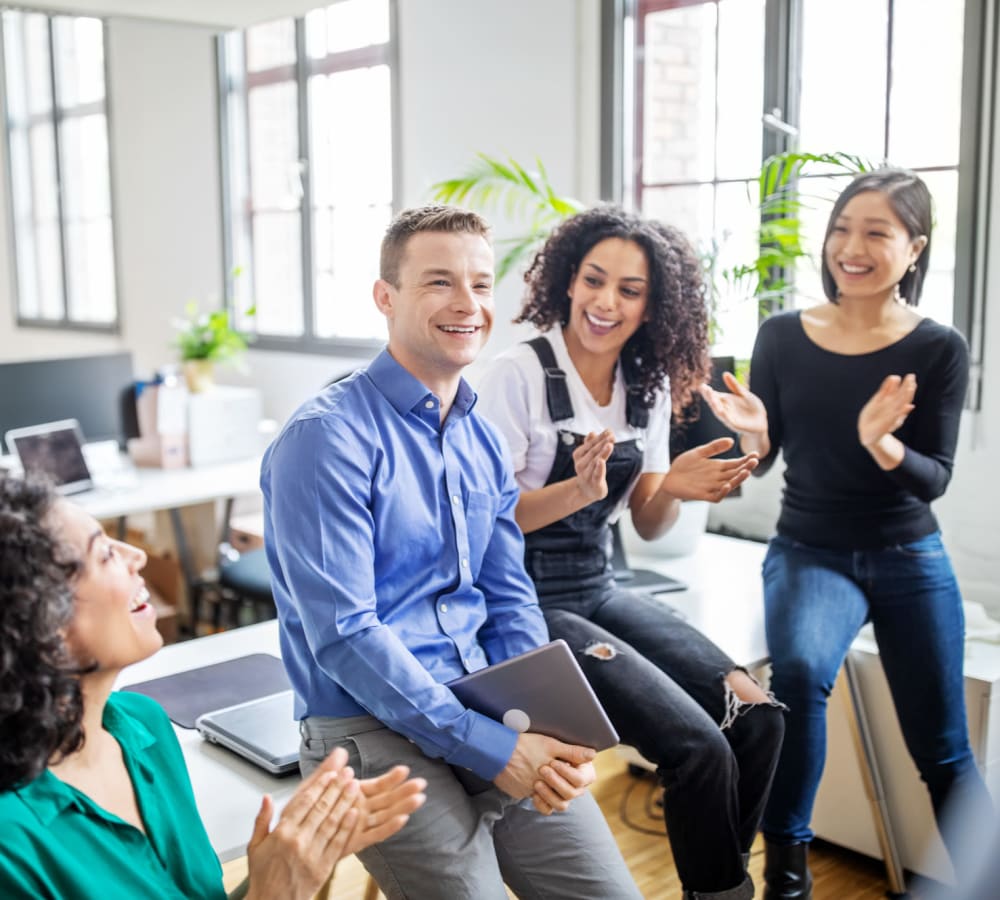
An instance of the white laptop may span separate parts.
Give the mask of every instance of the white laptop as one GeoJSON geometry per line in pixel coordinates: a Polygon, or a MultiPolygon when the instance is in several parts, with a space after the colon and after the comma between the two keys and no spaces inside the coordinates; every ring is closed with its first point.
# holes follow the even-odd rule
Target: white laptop
{"type": "Polygon", "coordinates": [[[196,719],[195,727],[206,740],[223,746],[273,774],[278,775],[298,770],[300,739],[298,724],[294,717],[294,693],[288,690],[203,714],[196,719]]]}
{"type": "Polygon", "coordinates": [[[565,641],[559,639],[504,661],[458,678],[447,685],[464,705],[499,721],[516,731],[531,731],[551,736],[568,743],[604,750],[619,743],[619,737],[565,641]]]}
{"type": "Polygon", "coordinates": [[[19,460],[25,474],[40,473],[46,475],[51,479],[57,491],[63,494],[76,493],[94,488],[94,483],[82,450],[82,436],[79,424],[75,418],[9,430],[5,436],[6,445],[19,460]]]}

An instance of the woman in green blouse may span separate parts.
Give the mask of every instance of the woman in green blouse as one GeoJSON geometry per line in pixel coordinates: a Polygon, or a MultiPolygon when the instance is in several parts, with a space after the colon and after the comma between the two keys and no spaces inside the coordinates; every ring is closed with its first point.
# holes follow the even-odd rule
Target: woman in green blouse
{"type": "MultiPolygon", "coordinates": [[[[166,715],[155,702],[137,693],[111,691],[121,669],[153,654],[162,644],[141,575],[145,553],[108,537],[94,518],[39,484],[0,476],[0,896],[7,898],[224,898],[221,869],[198,815],[180,748],[166,715]]],[[[310,898],[323,885],[339,859],[397,832],[423,800],[423,783],[400,766],[378,779],[356,780],[339,751],[302,783],[272,829],[273,802],[265,795],[248,844],[248,898],[310,898]]]]}

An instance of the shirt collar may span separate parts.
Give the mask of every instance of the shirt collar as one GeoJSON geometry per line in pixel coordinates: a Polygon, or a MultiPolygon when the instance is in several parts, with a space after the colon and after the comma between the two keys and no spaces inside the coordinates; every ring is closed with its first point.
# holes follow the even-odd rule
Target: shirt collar
{"type": "MultiPolygon", "coordinates": [[[[373,383],[400,415],[406,415],[429,397],[434,396],[431,391],[393,358],[387,349],[383,349],[367,368],[367,375],[373,383]]],[[[475,393],[463,377],[459,383],[452,409],[449,415],[467,415],[473,409],[477,398],[475,393]]]]}
{"type": "MultiPolygon", "coordinates": [[[[80,792],[46,769],[34,780],[16,790],[17,795],[34,813],[43,826],[47,826],[68,807],[78,800],[80,792]]],[[[142,723],[122,712],[116,705],[113,694],[104,708],[103,723],[106,730],[114,736],[122,747],[123,755],[128,757],[156,743],[156,739],[142,723]]]]}

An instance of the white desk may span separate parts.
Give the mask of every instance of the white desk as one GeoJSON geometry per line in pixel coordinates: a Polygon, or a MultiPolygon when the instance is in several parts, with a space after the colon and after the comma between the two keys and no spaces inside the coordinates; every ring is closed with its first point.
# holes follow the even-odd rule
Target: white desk
{"type": "MultiPolygon", "coordinates": [[[[279,808],[289,799],[299,781],[296,776],[274,777],[225,749],[207,742],[194,730],[181,728],[175,725],[174,729],[179,739],[191,779],[198,808],[212,845],[222,862],[245,855],[245,849],[262,796],[270,792],[279,808]]],[[[165,647],[152,657],[126,669],[115,686],[120,687],[258,652],[280,656],[277,621],[270,621],[165,647]]]]}
{"type": "Polygon", "coordinates": [[[110,519],[146,512],[172,509],[226,498],[252,494],[258,490],[260,466],[259,455],[245,459],[196,468],[189,467],[174,469],[135,467],[135,478],[124,481],[118,486],[111,484],[99,486],[94,490],[75,495],[70,498],[98,519],[110,519]]]}
{"type": "Polygon", "coordinates": [[[764,630],[763,595],[760,570],[766,550],[766,544],[705,533],[699,538],[695,551],[690,556],[670,558],[629,554],[629,566],[652,569],[682,580],[690,587],[686,591],[663,593],[656,596],[683,614],[689,623],[703,633],[740,665],[752,670],[765,663],[769,657],[764,630]]]}

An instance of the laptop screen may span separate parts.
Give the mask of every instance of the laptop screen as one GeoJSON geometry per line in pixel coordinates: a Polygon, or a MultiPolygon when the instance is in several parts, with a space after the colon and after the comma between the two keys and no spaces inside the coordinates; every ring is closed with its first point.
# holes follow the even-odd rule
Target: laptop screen
{"type": "Polygon", "coordinates": [[[60,492],[67,493],[84,490],[92,487],[91,476],[82,452],[78,424],[73,419],[8,432],[7,440],[20,460],[25,473],[39,473],[49,476],[60,492]]]}

